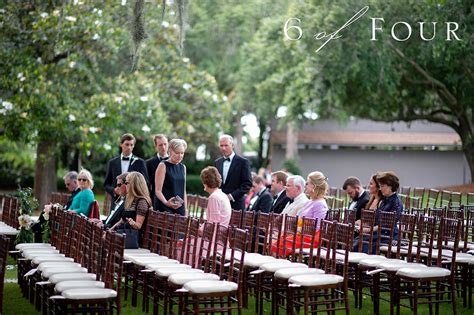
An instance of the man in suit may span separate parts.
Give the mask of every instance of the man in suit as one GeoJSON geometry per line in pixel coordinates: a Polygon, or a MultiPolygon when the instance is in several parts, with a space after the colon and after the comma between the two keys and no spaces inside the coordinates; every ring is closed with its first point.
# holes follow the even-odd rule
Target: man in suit
{"type": "Polygon", "coordinates": [[[119,175],[116,179],[117,183],[116,186],[119,191],[119,198],[115,201],[114,206],[111,210],[109,216],[105,220],[93,219],[91,220],[105,229],[109,229],[115,225],[115,224],[121,220],[121,215],[124,209],[125,200],[127,192],[126,177],[130,173],[126,172],[119,175]]]}
{"type": "Polygon", "coordinates": [[[132,154],[136,139],[131,133],[123,134],[120,142],[121,152],[120,156],[113,158],[108,162],[106,177],[104,181],[104,187],[107,193],[111,194],[111,210],[114,206],[114,202],[119,196],[120,191],[118,187],[116,187],[116,180],[117,176],[125,172],[129,172],[136,171],[142,174],[145,178],[148,186],[149,184],[148,174],[145,161],[142,159],[132,154]]]}
{"type": "Polygon", "coordinates": [[[300,211],[309,200],[304,192],[305,184],[305,179],[298,175],[292,175],[287,178],[286,192],[288,197],[290,198],[291,202],[287,203],[281,214],[285,214],[293,216],[297,216],[300,211]]]}
{"type": "Polygon", "coordinates": [[[267,213],[270,212],[271,206],[272,208],[273,198],[269,191],[267,190],[264,179],[260,176],[255,176],[253,180],[253,185],[254,197],[250,201],[247,211],[253,211],[258,212],[258,211],[267,213]]]}
{"type": "Polygon", "coordinates": [[[72,203],[73,198],[80,192],[80,189],[78,185],[78,173],[75,171],[69,171],[63,178],[66,187],[71,194],[70,198],[65,206],[65,210],[69,209],[72,203]]]}
{"type": "Polygon", "coordinates": [[[154,140],[156,155],[155,155],[146,161],[147,170],[151,188],[150,193],[151,198],[152,196],[153,204],[153,208],[158,210],[159,205],[157,202],[158,199],[155,195],[155,173],[158,166],[160,162],[169,159],[168,150],[168,141],[167,137],[163,134],[158,134],[154,136],[154,140]]]}
{"type": "Polygon", "coordinates": [[[273,201],[272,206],[270,211],[274,213],[281,213],[286,205],[290,200],[287,196],[285,187],[287,183],[288,174],[282,171],[276,171],[271,174],[271,192],[273,196],[273,201]]]}
{"type": "Polygon", "coordinates": [[[228,197],[231,202],[232,209],[239,210],[245,209],[245,194],[249,191],[252,186],[251,174],[250,169],[250,165],[248,160],[234,153],[234,149],[233,138],[229,135],[222,135],[219,140],[219,145],[220,151],[223,156],[216,160],[214,165],[218,170],[222,177],[221,189],[228,197]]]}
{"type": "Polygon", "coordinates": [[[352,200],[348,208],[348,209],[356,211],[356,220],[360,219],[362,209],[365,209],[370,197],[368,192],[364,190],[359,179],[356,177],[351,176],[346,179],[343,185],[343,188],[347,193],[352,200]]]}

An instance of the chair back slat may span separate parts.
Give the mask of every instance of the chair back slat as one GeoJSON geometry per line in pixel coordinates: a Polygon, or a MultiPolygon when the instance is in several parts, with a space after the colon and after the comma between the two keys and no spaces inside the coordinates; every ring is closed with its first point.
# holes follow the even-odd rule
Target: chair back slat
{"type": "Polygon", "coordinates": [[[301,227],[299,243],[296,247],[300,249],[297,252],[297,257],[296,262],[304,262],[306,257],[309,257],[307,262],[310,267],[312,267],[314,263],[314,259],[311,258],[315,256],[314,254],[316,239],[316,230],[318,219],[302,217],[301,222],[301,227]]]}
{"type": "Polygon", "coordinates": [[[375,224],[376,216],[376,211],[370,210],[365,210],[365,209],[361,211],[361,222],[359,231],[358,250],[360,252],[364,252],[367,250],[368,253],[372,253],[373,249],[373,232],[375,224]]]}
{"type": "MultiPolygon", "coordinates": [[[[413,262],[413,252],[412,250],[413,246],[413,242],[415,234],[415,230],[417,223],[418,215],[406,213],[401,213],[398,228],[398,234],[396,240],[396,244],[395,257],[393,258],[400,259],[405,256],[408,262],[413,262]]],[[[387,253],[391,253],[388,250],[387,253]]]]}
{"type": "Polygon", "coordinates": [[[232,210],[231,217],[229,225],[235,227],[241,227],[242,211],[240,210],[232,210]]]}
{"type": "Polygon", "coordinates": [[[388,212],[380,211],[378,214],[378,229],[377,233],[378,235],[376,243],[376,254],[380,256],[380,245],[382,244],[388,246],[387,253],[388,258],[392,250],[392,243],[395,233],[396,231],[398,235],[398,227],[396,226],[397,216],[397,212],[388,212]]]}
{"type": "Polygon", "coordinates": [[[268,248],[269,235],[270,227],[270,222],[271,216],[269,213],[259,212],[257,216],[255,230],[254,228],[253,239],[249,239],[247,252],[252,252],[263,253],[266,248],[268,248]]]}

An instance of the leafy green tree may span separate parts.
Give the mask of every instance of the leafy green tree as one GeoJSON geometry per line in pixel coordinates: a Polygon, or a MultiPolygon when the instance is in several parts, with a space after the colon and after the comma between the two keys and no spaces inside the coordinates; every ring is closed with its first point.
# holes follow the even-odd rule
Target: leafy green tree
{"type": "Polygon", "coordinates": [[[136,72],[131,73],[131,48],[129,31],[126,27],[133,5],[123,6],[118,2],[89,1],[57,2],[36,2],[6,3],[0,10],[0,32],[2,36],[0,55],[0,99],[0,132],[8,138],[17,141],[36,144],[35,193],[41,204],[45,203],[50,192],[55,189],[58,158],[64,150],[78,152],[78,163],[87,166],[87,161],[98,155],[107,158],[115,154],[119,135],[125,132],[131,132],[141,139],[150,138],[152,131],[181,136],[196,146],[208,137],[204,130],[211,134],[216,134],[224,117],[216,115],[216,108],[221,106],[226,113],[226,104],[217,90],[216,79],[182,59],[176,47],[178,27],[171,23],[161,20],[161,13],[151,2],[144,18],[148,21],[148,39],[141,46],[142,59],[136,72]]]}
{"type": "MultiPolygon", "coordinates": [[[[473,61],[474,43],[470,34],[474,26],[474,14],[471,1],[395,1],[389,2],[376,0],[366,1],[319,1],[315,3],[298,3],[290,6],[285,18],[297,17],[301,22],[293,21],[291,25],[299,27],[302,33],[301,39],[292,41],[284,39],[283,28],[284,22],[280,21],[281,32],[273,25],[274,21],[267,21],[259,30],[259,37],[254,38],[251,44],[259,49],[248,49],[249,72],[247,79],[260,72],[252,67],[265,66],[275,60],[286,62],[275,62],[265,68],[266,72],[258,85],[244,83],[250,93],[243,96],[266,100],[270,94],[273,79],[276,92],[271,102],[288,106],[289,119],[301,120],[307,112],[315,112],[324,117],[346,118],[350,116],[362,117],[378,121],[405,121],[424,120],[449,126],[458,133],[463,143],[463,150],[471,170],[471,179],[474,179],[473,104],[474,90],[473,61]],[[370,9],[367,13],[338,33],[342,37],[333,39],[321,48],[327,37],[319,40],[315,37],[323,31],[327,35],[339,29],[357,12],[368,5],[370,9]],[[399,21],[407,22],[413,27],[411,37],[405,41],[396,41],[391,35],[392,25],[399,21]],[[418,21],[437,22],[436,35],[433,40],[423,40],[420,35],[418,21]],[[447,40],[446,21],[459,23],[458,35],[461,40],[447,40]],[[376,21],[383,31],[376,32],[376,40],[372,40],[371,17],[383,17],[385,22],[376,21]]],[[[400,27],[395,29],[395,35],[402,39],[408,36],[407,29],[400,27]]],[[[431,23],[425,23],[425,38],[431,38],[433,34],[431,23]]],[[[290,27],[287,34],[295,40],[299,35],[297,27],[290,27]]]]}

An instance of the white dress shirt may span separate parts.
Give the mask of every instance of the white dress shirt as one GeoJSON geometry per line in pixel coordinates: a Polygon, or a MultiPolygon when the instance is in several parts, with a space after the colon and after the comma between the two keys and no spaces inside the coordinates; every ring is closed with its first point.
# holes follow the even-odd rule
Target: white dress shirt
{"type": "Polygon", "coordinates": [[[128,171],[132,158],[132,155],[128,156],[129,160],[123,160],[122,158],[128,158],[122,154],[121,153],[121,174],[122,174],[128,171]]]}
{"type": "Polygon", "coordinates": [[[227,182],[226,181],[226,180],[230,166],[235,155],[235,152],[231,152],[233,153],[227,158],[230,158],[230,161],[224,160],[223,163],[223,171],[222,169],[223,175],[223,183],[227,182]]]}
{"type": "Polygon", "coordinates": [[[282,214],[286,214],[292,216],[297,216],[300,211],[301,211],[303,207],[309,200],[305,194],[303,193],[302,193],[296,197],[292,203],[288,203],[285,207],[281,213],[282,214]]]}

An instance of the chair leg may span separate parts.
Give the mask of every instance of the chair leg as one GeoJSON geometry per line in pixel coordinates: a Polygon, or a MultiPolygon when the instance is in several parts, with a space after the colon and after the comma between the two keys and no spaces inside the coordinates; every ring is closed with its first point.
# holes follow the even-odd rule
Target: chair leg
{"type": "Polygon", "coordinates": [[[414,282],[413,293],[413,315],[417,315],[418,301],[418,281],[415,280],[414,282]]]}

